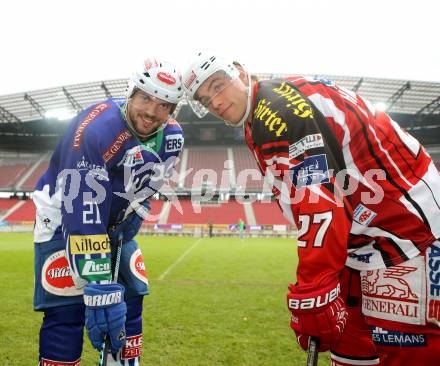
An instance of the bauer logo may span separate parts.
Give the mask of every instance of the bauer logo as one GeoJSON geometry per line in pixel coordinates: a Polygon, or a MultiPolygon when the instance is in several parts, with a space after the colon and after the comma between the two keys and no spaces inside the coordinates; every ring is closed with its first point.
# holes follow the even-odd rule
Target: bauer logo
{"type": "Polygon", "coordinates": [[[146,270],[141,251],[142,250],[138,248],[136,251],[134,251],[130,258],[130,267],[131,271],[134,275],[137,278],[141,281],[148,285],[147,273],[146,270]]]}
{"type": "Polygon", "coordinates": [[[79,265],[81,277],[82,277],[90,281],[109,280],[111,279],[111,266],[109,258],[99,258],[97,259],[89,259],[85,260],[83,259],[79,260],[79,265]]]}
{"type": "Polygon", "coordinates": [[[65,255],[65,250],[61,250],[52,254],[46,259],[42,268],[41,278],[42,286],[49,293],[60,296],[72,296],[81,295],[82,291],[75,288],[70,272],[67,259],[65,255]]]}
{"type": "Polygon", "coordinates": [[[97,235],[74,235],[70,236],[70,254],[93,254],[108,253],[111,251],[110,246],[110,240],[106,234],[101,234],[97,235]]]}
{"type": "Polygon", "coordinates": [[[41,366],[80,366],[80,359],[77,360],[72,362],[58,361],[42,358],[41,361],[41,366]]]}
{"type": "Polygon", "coordinates": [[[183,140],[184,142],[183,136],[180,134],[174,134],[165,136],[165,137],[166,142],[165,143],[165,152],[173,152],[180,151],[183,145],[183,140]]]}
{"type": "Polygon", "coordinates": [[[361,204],[360,204],[355,208],[354,212],[353,217],[355,221],[362,225],[367,226],[371,223],[371,222],[377,215],[375,212],[369,209],[361,204]]]}
{"type": "Polygon", "coordinates": [[[338,283],[336,287],[324,295],[320,295],[316,297],[297,299],[288,299],[288,307],[291,309],[304,309],[302,310],[310,309],[319,308],[323,307],[332,302],[339,296],[340,292],[340,284],[338,283]]]}
{"type": "Polygon", "coordinates": [[[129,360],[140,356],[141,354],[142,342],[142,335],[137,335],[135,336],[128,337],[127,336],[125,345],[122,351],[121,358],[123,360],[129,360]]]}

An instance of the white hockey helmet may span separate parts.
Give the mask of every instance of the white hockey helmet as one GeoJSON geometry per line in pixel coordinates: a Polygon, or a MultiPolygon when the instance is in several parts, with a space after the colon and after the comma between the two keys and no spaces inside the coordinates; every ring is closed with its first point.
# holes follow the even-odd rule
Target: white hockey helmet
{"type": "MultiPolygon", "coordinates": [[[[195,114],[202,119],[209,111],[209,102],[203,104],[195,98],[198,89],[210,76],[219,71],[221,71],[232,80],[240,78],[240,72],[232,60],[218,55],[214,52],[210,51],[211,52],[200,52],[190,66],[185,72],[182,79],[183,88],[188,98],[188,102],[195,114]]],[[[249,115],[251,106],[251,81],[250,74],[247,72],[247,83],[246,92],[247,96],[246,109],[240,121],[233,123],[223,119],[226,124],[232,126],[237,127],[242,126],[249,115]]]]}
{"type": "Polygon", "coordinates": [[[163,101],[173,104],[177,104],[182,98],[183,92],[180,73],[171,64],[152,58],[151,58],[144,61],[140,68],[135,71],[130,78],[128,84],[126,91],[126,98],[129,99],[132,95],[136,87],[137,88],[154,97],[158,98],[163,101]]]}
{"type": "Polygon", "coordinates": [[[215,52],[199,52],[194,60],[184,74],[182,80],[183,88],[186,93],[188,98],[188,102],[198,117],[203,117],[208,113],[208,109],[199,102],[195,100],[195,95],[198,89],[203,83],[207,79],[217,71],[222,71],[232,79],[235,79],[239,77],[239,71],[235,66],[232,60],[216,55],[215,52]]]}

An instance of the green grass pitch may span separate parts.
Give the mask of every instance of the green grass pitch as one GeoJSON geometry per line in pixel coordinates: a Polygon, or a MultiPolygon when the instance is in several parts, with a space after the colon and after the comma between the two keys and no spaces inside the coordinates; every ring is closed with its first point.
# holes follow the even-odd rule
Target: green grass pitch
{"type": "MultiPolygon", "coordinates": [[[[285,297],[288,283],[294,281],[296,254],[294,239],[267,239],[209,238],[137,236],[149,274],[151,294],[144,299],[144,329],[142,365],[204,365],[208,366],[215,365],[306,365],[306,354],[296,344],[293,333],[289,326],[289,313],[286,308],[285,297]]],[[[0,363],[5,366],[24,366],[37,364],[38,346],[38,335],[42,314],[32,310],[33,283],[33,246],[31,234],[0,234],[0,363]]],[[[91,347],[86,335],[81,366],[97,365],[98,355],[91,347]]],[[[319,366],[329,364],[328,354],[321,354],[319,366]]]]}

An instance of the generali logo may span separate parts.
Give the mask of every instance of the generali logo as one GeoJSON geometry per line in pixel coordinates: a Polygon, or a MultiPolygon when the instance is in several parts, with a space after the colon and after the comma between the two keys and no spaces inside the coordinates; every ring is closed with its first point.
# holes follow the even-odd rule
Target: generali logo
{"type": "Polygon", "coordinates": [[[372,296],[373,295],[394,299],[400,299],[417,300],[419,297],[412,292],[408,282],[403,277],[408,274],[417,270],[416,267],[397,266],[389,268],[385,271],[383,276],[379,276],[379,271],[367,271],[366,275],[362,277],[362,291],[364,295],[372,296]]]}
{"type": "Polygon", "coordinates": [[[361,275],[362,301],[363,314],[382,319],[397,321],[401,321],[411,324],[421,324],[425,321],[422,307],[425,298],[424,291],[420,278],[420,273],[423,263],[418,263],[423,260],[420,256],[412,259],[412,264],[416,266],[394,266],[386,269],[362,271],[361,275]]]}

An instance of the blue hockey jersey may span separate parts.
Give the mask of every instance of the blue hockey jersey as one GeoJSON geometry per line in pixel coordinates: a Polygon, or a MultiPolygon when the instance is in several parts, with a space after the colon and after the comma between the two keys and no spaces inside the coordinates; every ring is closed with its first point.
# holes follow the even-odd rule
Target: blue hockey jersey
{"type": "Polygon", "coordinates": [[[42,243],[54,240],[64,240],[66,245],[66,254],[76,287],[81,288],[89,281],[105,282],[109,279],[110,269],[110,243],[108,231],[122,222],[139,208],[141,203],[159,191],[165,180],[172,175],[176,159],[183,147],[184,139],[181,127],[175,120],[169,119],[165,127],[146,142],[139,141],[132,133],[122,113],[123,100],[109,99],[85,109],[73,119],[53,154],[48,169],[38,182],[33,197],[36,206],[35,243],[42,243]]]}

